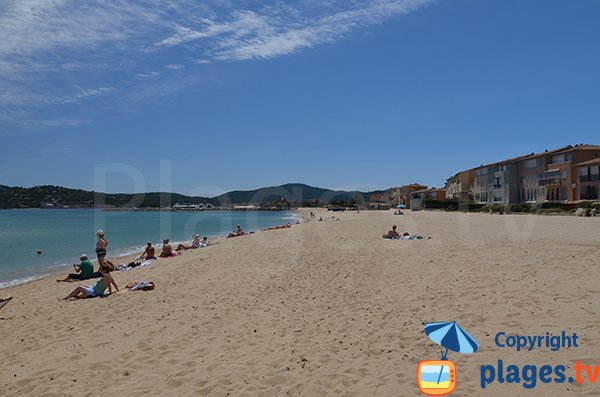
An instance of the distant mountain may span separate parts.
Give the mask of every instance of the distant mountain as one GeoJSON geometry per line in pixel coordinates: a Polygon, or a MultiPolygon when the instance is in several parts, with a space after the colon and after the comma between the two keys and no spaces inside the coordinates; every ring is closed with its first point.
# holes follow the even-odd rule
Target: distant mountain
{"type": "Polygon", "coordinates": [[[29,188],[4,186],[0,184],[0,208],[21,208],[60,207],[81,207],[86,208],[107,206],[112,207],[158,207],[178,202],[195,203],[207,203],[216,204],[216,200],[204,197],[190,197],[174,193],[115,194],[106,194],[97,192],[80,190],[48,185],[29,188]]]}
{"type": "MultiPolygon", "coordinates": [[[[349,205],[366,201],[368,193],[357,191],[330,190],[297,183],[284,184],[286,185],[268,187],[245,191],[238,190],[229,192],[213,198],[203,197],[192,197],[175,193],[156,192],[135,194],[107,194],[98,192],[67,188],[49,185],[26,188],[0,185],[0,208],[81,207],[79,208],[106,207],[130,208],[135,207],[163,207],[178,203],[184,203],[197,204],[201,203],[227,207],[236,204],[267,204],[285,200],[293,206],[317,206],[329,204],[349,205]]],[[[370,192],[381,193],[382,191],[370,192]]]]}
{"type": "Polygon", "coordinates": [[[244,191],[240,190],[231,191],[216,197],[222,203],[260,203],[277,201],[282,199],[295,204],[299,203],[316,202],[325,203],[345,201],[364,202],[367,198],[367,193],[356,191],[338,191],[310,186],[305,184],[297,183],[292,183],[279,186],[266,187],[253,190],[244,191]]]}

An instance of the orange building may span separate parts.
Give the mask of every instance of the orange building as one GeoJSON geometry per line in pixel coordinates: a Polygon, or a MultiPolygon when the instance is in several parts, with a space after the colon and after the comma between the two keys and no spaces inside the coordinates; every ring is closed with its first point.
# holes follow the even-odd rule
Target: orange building
{"type": "Polygon", "coordinates": [[[596,157],[596,158],[576,164],[575,167],[577,170],[578,184],[578,188],[575,193],[575,200],[600,200],[599,190],[600,192],[600,157],[596,157]]]}
{"type": "Polygon", "coordinates": [[[427,186],[418,184],[419,183],[415,183],[408,185],[404,185],[400,187],[394,189],[393,195],[394,199],[394,205],[396,206],[401,204],[406,206],[406,208],[410,208],[410,193],[420,190],[427,189],[427,186]]]}

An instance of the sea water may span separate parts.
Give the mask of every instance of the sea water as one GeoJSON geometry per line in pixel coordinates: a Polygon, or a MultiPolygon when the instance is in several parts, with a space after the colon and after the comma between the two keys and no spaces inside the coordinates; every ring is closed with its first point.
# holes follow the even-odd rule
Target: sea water
{"type": "Polygon", "coordinates": [[[34,279],[59,270],[69,271],[72,264],[79,262],[80,254],[86,254],[91,259],[95,259],[96,229],[103,229],[109,242],[107,259],[143,251],[147,241],[153,242],[158,251],[163,239],[169,238],[175,246],[179,242],[191,243],[191,236],[195,233],[212,238],[225,235],[236,228],[239,223],[245,231],[253,231],[290,222],[296,222],[296,214],[292,212],[253,212],[215,211],[187,212],[131,211],[110,211],[87,209],[20,209],[18,210],[0,210],[0,288],[34,279]]]}

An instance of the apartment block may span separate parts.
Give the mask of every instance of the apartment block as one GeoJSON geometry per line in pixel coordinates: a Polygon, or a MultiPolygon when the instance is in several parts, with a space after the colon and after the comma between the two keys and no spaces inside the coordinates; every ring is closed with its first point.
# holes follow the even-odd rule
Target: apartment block
{"type": "Polygon", "coordinates": [[[597,158],[576,164],[575,167],[577,169],[578,181],[578,188],[576,192],[576,200],[600,200],[599,190],[600,192],[600,157],[597,158]]]}
{"type": "Polygon", "coordinates": [[[471,188],[474,182],[475,170],[473,169],[460,172],[451,177],[446,180],[445,188],[446,192],[446,198],[456,199],[463,201],[471,201],[473,200],[471,188]]]}
{"type": "Polygon", "coordinates": [[[449,198],[462,198],[469,197],[473,202],[483,204],[536,203],[551,201],[561,201],[570,202],[580,200],[598,200],[598,183],[600,146],[594,145],[580,144],[573,146],[568,146],[540,153],[534,153],[494,163],[483,165],[457,174],[446,181],[446,193],[449,198]]]}
{"type": "Polygon", "coordinates": [[[474,181],[472,187],[472,194],[474,202],[484,204],[506,204],[518,201],[518,159],[511,159],[500,162],[479,167],[474,170],[474,181]]]}

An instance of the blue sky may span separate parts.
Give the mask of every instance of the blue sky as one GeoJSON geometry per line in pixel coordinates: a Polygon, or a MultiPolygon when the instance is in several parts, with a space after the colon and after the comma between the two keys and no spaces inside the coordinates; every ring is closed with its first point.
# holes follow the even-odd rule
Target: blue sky
{"type": "Polygon", "coordinates": [[[299,182],[330,188],[378,189],[414,182],[437,186],[457,171],[511,156],[578,143],[600,143],[600,39],[600,2],[594,0],[562,1],[401,0],[197,1],[186,0],[140,1],[11,0],[0,2],[0,137],[4,143],[0,164],[0,184],[27,186],[50,184],[115,192],[170,190],[186,194],[213,195],[224,191],[299,182]]]}

